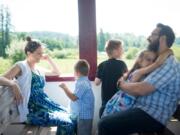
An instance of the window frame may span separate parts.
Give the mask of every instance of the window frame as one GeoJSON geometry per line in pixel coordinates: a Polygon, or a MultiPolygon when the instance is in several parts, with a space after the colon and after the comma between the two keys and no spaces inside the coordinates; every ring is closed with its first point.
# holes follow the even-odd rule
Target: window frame
{"type": "MultiPolygon", "coordinates": [[[[88,76],[91,81],[92,81],[96,78],[95,77],[97,66],[97,48],[96,29],[96,1],[94,0],[78,0],[78,4],[79,28],[79,58],[81,59],[85,59],[89,62],[90,68],[89,76],[88,76]]],[[[65,77],[53,76],[46,76],[46,80],[47,82],[64,81],[73,81],[76,79],[72,76],[65,77]]]]}

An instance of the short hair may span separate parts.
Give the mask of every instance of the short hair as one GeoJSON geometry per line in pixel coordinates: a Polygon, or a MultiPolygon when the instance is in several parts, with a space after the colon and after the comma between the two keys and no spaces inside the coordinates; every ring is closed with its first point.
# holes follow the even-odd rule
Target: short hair
{"type": "Polygon", "coordinates": [[[34,53],[32,52],[36,51],[36,49],[40,47],[41,46],[42,46],[40,42],[34,41],[31,39],[32,38],[28,36],[26,39],[27,41],[27,43],[24,50],[26,55],[27,55],[27,51],[28,52],[34,53]]]}
{"type": "Polygon", "coordinates": [[[114,50],[119,49],[117,48],[121,47],[122,43],[122,41],[118,40],[108,40],[106,43],[105,47],[105,51],[106,51],[108,55],[111,55],[113,51],[114,50]]]}
{"type": "Polygon", "coordinates": [[[89,72],[90,67],[88,62],[84,59],[79,59],[81,60],[78,60],[74,67],[74,69],[77,73],[77,71],[80,72],[81,75],[87,76],[89,72]]]}
{"type": "Polygon", "coordinates": [[[170,26],[162,24],[163,23],[158,23],[157,26],[157,28],[160,28],[160,34],[159,32],[160,36],[166,36],[166,41],[169,48],[173,45],[175,39],[175,35],[173,30],[170,26]]]}

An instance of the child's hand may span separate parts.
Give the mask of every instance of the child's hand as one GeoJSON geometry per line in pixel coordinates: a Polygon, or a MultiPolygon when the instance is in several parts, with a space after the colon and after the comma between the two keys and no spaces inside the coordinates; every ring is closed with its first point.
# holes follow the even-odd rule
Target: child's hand
{"type": "Polygon", "coordinates": [[[65,83],[62,83],[58,86],[61,87],[62,89],[66,89],[67,87],[65,83]]]}
{"type": "Polygon", "coordinates": [[[160,66],[161,65],[162,65],[167,58],[168,56],[173,54],[173,51],[170,49],[168,49],[168,50],[159,55],[155,62],[156,64],[160,66]]]}
{"type": "Polygon", "coordinates": [[[143,70],[144,69],[138,69],[134,71],[131,75],[131,80],[130,78],[131,82],[136,82],[140,81],[143,75],[144,75],[143,70]]]}

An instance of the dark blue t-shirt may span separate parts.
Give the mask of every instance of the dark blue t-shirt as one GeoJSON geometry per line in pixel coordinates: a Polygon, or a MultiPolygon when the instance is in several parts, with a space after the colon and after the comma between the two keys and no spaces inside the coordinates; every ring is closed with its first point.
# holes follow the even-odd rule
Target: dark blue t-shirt
{"type": "Polygon", "coordinates": [[[102,83],[101,93],[102,103],[103,104],[105,105],[108,100],[118,91],[117,88],[117,82],[120,77],[126,72],[127,72],[127,67],[125,63],[121,60],[113,59],[109,59],[99,64],[96,75],[97,78],[101,79],[102,83]]]}

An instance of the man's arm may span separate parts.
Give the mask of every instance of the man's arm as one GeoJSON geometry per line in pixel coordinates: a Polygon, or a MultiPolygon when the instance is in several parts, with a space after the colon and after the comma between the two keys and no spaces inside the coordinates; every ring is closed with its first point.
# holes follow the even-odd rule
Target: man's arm
{"type": "Polygon", "coordinates": [[[162,65],[163,65],[163,64],[166,60],[168,56],[173,54],[173,51],[170,49],[169,49],[167,50],[158,56],[158,57],[154,63],[146,67],[138,69],[136,72],[137,73],[133,75],[131,79],[132,82],[136,82],[141,80],[139,79],[143,78],[141,77],[150,73],[162,65]]]}
{"type": "Polygon", "coordinates": [[[157,89],[160,89],[165,87],[175,79],[175,73],[176,75],[173,65],[174,67],[173,61],[174,63],[174,59],[175,58],[171,57],[167,59],[167,60],[162,66],[158,68],[150,74],[143,80],[145,81],[140,82],[136,82],[132,83],[124,82],[121,78],[120,83],[120,85],[121,89],[125,91],[130,94],[138,96],[146,95],[152,92],[157,89]]]}
{"type": "Polygon", "coordinates": [[[124,81],[120,81],[120,86],[122,90],[130,94],[131,95],[137,96],[141,96],[146,95],[154,91],[155,89],[155,87],[153,85],[149,84],[146,82],[139,82],[129,83],[124,81]]]}

